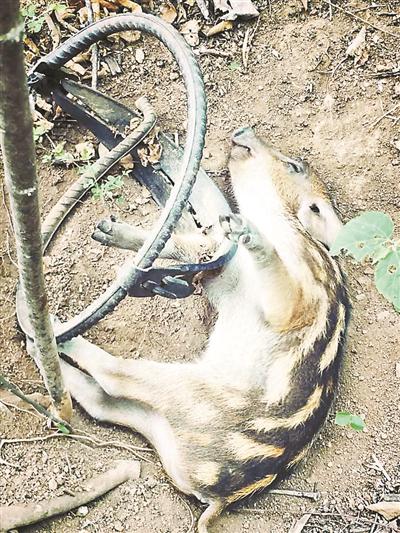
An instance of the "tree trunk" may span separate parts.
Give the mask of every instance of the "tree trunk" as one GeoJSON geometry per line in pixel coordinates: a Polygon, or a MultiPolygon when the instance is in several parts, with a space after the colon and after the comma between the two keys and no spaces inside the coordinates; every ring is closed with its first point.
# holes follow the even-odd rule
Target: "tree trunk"
{"type": "Polygon", "coordinates": [[[47,298],[44,285],[42,257],[42,243],[34,144],[23,53],[23,22],[19,14],[19,0],[1,0],[0,31],[0,137],[5,175],[5,182],[9,193],[16,243],[21,287],[27,304],[29,316],[35,339],[35,349],[37,362],[59,418],[69,421],[71,414],[71,398],[64,387],[59,362],[57,348],[48,310],[47,298]]]}

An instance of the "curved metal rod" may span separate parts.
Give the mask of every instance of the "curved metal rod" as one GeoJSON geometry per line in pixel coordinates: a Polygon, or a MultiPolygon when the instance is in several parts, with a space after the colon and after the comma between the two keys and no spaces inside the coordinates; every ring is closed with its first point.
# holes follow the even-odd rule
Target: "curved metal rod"
{"type": "MultiPolygon", "coordinates": [[[[174,57],[181,71],[185,83],[188,103],[188,121],[187,132],[180,172],[167,203],[149,237],[138,252],[134,266],[129,259],[122,268],[118,279],[97,299],[82,312],[68,322],[56,325],[55,330],[57,342],[63,342],[86,331],[114,309],[128,293],[120,286],[133,284],[137,275],[137,268],[149,268],[160,253],[171,234],[187,202],[198,172],[203,151],[206,126],[206,104],[203,80],[195,58],[191,50],[183,38],[173,27],[154,16],[142,14],[122,14],[99,21],[87,27],[67,40],[58,48],[39,61],[31,73],[31,78],[37,73],[48,74],[59,68],[76,55],[98,41],[114,33],[127,30],[138,30],[155,36],[167,47],[174,57]]],[[[29,324],[18,301],[17,293],[17,314],[21,327],[27,336],[31,337],[29,324]]]]}
{"type": "Polygon", "coordinates": [[[96,161],[90,168],[90,172],[83,173],[67,190],[56,204],[55,204],[46,217],[42,225],[43,252],[45,251],[54,235],[65,218],[81,199],[92,187],[96,183],[119,161],[125,156],[143,140],[153,128],[156,123],[156,116],[151,105],[145,97],[141,97],[135,103],[136,107],[143,113],[143,120],[138,127],[130,133],[117,145],[105,155],[96,161]]]}

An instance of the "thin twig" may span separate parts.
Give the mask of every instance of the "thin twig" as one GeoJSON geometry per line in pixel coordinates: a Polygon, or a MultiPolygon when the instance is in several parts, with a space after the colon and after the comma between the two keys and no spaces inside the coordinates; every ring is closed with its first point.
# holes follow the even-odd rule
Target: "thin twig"
{"type": "Polygon", "coordinates": [[[33,411],[30,411],[21,407],[18,406],[10,402],[8,402],[2,399],[0,399],[0,403],[2,403],[6,407],[15,409],[16,411],[25,413],[35,417],[35,418],[42,419],[42,416],[41,416],[37,413],[33,411]]]}
{"type": "Polygon", "coordinates": [[[370,125],[370,129],[372,129],[376,127],[383,119],[390,115],[391,115],[392,112],[396,110],[400,107],[400,104],[398,104],[392,108],[388,111],[379,117],[370,125]]]}
{"type": "Polygon", "coordinates": [[[45,416],[57,424],[62,424],[68,431],[72,431],[70,424],[56,416],[47,409],[45,408],[39,403],[23,394],[21,390],[14,384],[8,381],[4,376],[0,374],[0,387],[9,391],[27,403],[33,406],[36,411],[41,414],[45,416]]]}
{"type": "Polygon", "coordinates": [[[78,32],[78,29],[77,29],[72,25],[63,19],[62,13],[57,10],[55,10],[55,16],[59,24],[71,33],[74,34],[78,32]]]}
{"type": "Polygon", "coordinates": [[[187,533],[192,533],[196,530],[194,528],[195,522],[195,518],[189,504],[187,503],[185,499],[178,494],[178,497],[180,501],[181,501],[188,511],[190,516],[190,523],[189,527],[186,532],[187,533]]]}
{"type": "Polygon", "coordinates": [[[363,24],[373,28],[378,31],[396,38],[400,38],[400,33],[398,34],[393,33],[373,24],[365,20],[352,12],[345,9],[336,4],[334,4],[329,0],[322,0],[325,4],[329,4],[330,8],[335,8],[353,18],[363,23],[363,24]]]}
{"type": "Polygon", "coordinates": [[[288,489],[272,489],[267,492],[270,494],[289,496],[306,498],[310,499],[314,501],[318,501],[319,500],[321,496],[319,492],[311,491],[303,491],[288,489]]]}
{"type": "Polygon", "coordinates": [[[67,438],[86,444],[84,441],[90,442],[92,444],[97,447],[113,447],[123,449],[129,451],[139,458],[147,462],[152,463],[152,461],[138,453],[138,451],[152,452],[152,450],[148,448],[139,447],[128,445],[118,441],[102,441],[92,436],[84,435],[60,433],[51,433],[53,434],[28,438],[12,439],[0,439],[0,464],[7,464],[16,468],[20,468],[18,465],[7,463],[5,461],[1,456],[1,451],[5,444],[15,444],[39,442],[50,440],[56,438],[67,438]]]}
{"type": "MultiPolygon", "coordinates": [[[[93,89],[97,89],[98,75],[98,60],[99,62],[98,53],[98,47],[97,43],[92,45],[91,57],[92,69],[92,76],[91,85],[93,89]]],[[[94,16],[92,4],[92,0],[85,0],[85,4],[87,9],[88,15],[88,21],[90,25],[94,22],[94,16]]]]}
{"type": "Polygon", "coordinates": [[[252,29],[250,28],[247,29],[243,42],[242,53],[242,58],[244,69],[247,70],[248,64],[249,54],[252,42],[259,25],[260,20],[259,16],[255,24],[252,29]]]}

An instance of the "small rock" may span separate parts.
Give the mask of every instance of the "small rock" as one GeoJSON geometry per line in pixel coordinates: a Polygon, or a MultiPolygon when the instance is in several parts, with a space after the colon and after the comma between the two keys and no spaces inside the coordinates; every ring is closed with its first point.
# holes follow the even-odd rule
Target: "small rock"
{"type": "Polygon", "coordinates": [[[397,82],[395,85],[394,89],[394,93],[396,97],[400,97],[400,82],[397,82]]]}
{"type": "Polygon", "coordinates": [[[57,483],[55,479],[53,477],[49,482],[49,484],[48,485],[50,490],[53,491],[57,489],[57,483]]]}
{"type": "Polygon", "coordinates": [[[144,52],[142,48],[137,48],[135,52],[135,57],[136,61],[140,64],[143,63],[145,56],[144,52]]]}
{"type": "Polygon", "coordinates": [[[390,312],[386,310],[377,313],[376,317],[378,321],[386,321],[390,319],[390,312]]]}
{"type": "Polygon", "coordinates": [[[169,76],[171,81],[175,81],[179,78],[179,74],[176,72],[172,72],[169,76]]]}
{"type": "Polygon", "coordinates": [[[116,531],[120,532],[124,531],[124,527],[121,521],[118,520],[114,522],[113,526],[116,531]]]}
{"type": "Polygon", "coordinates": [[[396,362],[395,367],[395,372],[396,378],[399,378],[400,380],[400,361],[398,362],[396,362]]]}
{"type": "Polygon", "coordinates": [[[77,510],[76,512],[77,516],[84,517],[88,514],[89,511],[87,506],[80,506],[77,510]]]}
{"type": "Polygon", "coordinates": [[[395,159],[391,161],[391,163],[393,166],[397,166],[400,165],[400,161],[399,159],[395,159]]]}

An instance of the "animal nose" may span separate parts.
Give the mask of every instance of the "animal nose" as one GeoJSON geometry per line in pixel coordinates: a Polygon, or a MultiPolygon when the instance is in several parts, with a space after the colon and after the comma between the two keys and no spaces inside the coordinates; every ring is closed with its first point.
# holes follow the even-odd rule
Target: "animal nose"
{"type": "Polygon", "coordinates": [[[254,136],[254,132],[252,128],[248,126],[244,126],[235,130],[232,135],[232,139],[235,139],[244,136],[254,136]]]}

